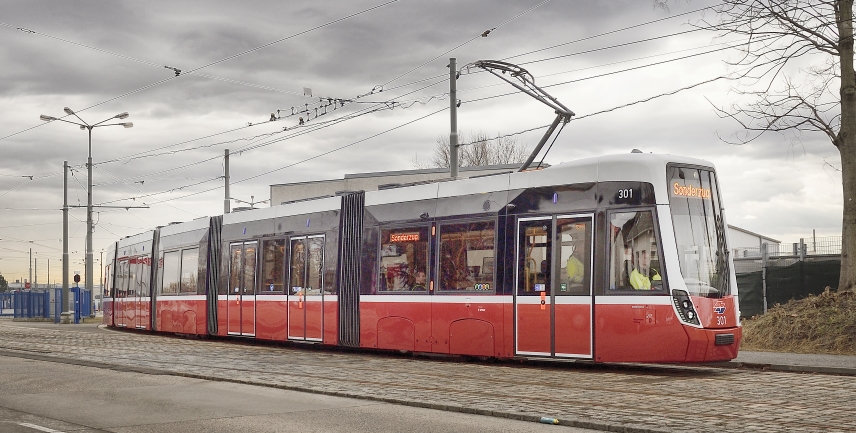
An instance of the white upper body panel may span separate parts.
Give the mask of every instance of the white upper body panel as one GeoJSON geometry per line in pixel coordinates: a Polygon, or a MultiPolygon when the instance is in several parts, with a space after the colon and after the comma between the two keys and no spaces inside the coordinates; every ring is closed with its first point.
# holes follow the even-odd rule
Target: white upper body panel
{"type": "Polygon", "coordinates": [[[200,218],[192,221],[169,225],[161,228],[160,233],[161,237],[171,236],[177,234],[209,228],[210,218],[200,218]]]}
{"type": "Polygon", "coordinates": [[[224,215],[223,222],[224,225],[237,224],[254,221],[270,219],[272,220],[278,217],[307,214],[326,211],[336,210],[340,210],[341,204],[341,197],[335,196],[297,202],[274,206],[231,213],[224,215]]]}

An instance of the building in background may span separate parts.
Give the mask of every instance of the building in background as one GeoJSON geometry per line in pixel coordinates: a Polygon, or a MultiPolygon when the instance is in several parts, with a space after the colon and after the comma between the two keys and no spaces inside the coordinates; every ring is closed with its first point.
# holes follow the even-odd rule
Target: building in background
{"type": "Polygon", "coordinates": [[[728,237],[732,253],[734,258],[753,257],[760,257],[760,253],[765,247],[767,251],[772,251],[779,252],[781,241],[741,228],[732,225],[728,225],[728,237]]]}

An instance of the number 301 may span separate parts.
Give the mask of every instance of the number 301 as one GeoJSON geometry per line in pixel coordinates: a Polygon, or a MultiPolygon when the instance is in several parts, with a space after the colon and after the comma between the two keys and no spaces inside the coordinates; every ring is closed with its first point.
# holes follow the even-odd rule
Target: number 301
{"type": "Polygon", "coordinates": [[[622,189],[618,190],[618,198],[621,199],[628,199],[633,197],[633,190],[631,189],[622,189]]]}

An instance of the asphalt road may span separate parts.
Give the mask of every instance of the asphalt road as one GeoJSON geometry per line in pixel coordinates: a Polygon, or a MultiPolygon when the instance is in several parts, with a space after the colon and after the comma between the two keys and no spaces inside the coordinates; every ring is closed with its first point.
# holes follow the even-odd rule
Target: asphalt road
{"type": "Polygon", "coordinates": [[[582,432],[591,431],[500,418],[443,411],[234,383],[212,381],[168,375],[147,374],[11,357],[0,356],[0,432],[17,433],[60,432],[110,432],[133,433],[176,432],[188,433],[231,432],[426,432],[582,432]]]}

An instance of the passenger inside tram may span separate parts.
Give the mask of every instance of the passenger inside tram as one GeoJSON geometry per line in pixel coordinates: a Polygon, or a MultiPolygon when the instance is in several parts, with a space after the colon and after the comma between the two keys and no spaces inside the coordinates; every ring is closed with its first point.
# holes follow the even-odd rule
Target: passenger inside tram
{"type": "Polygon", "coordinates": [[[613,213],[611,219],[613,260],[610,278],[610,290],[660,290],[662,286],[662,278],[659,271],[659,260],[657,256],[657,247],[652,214],[648,211],[613,213]]]}

